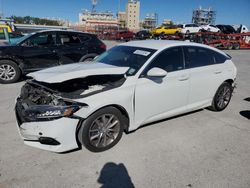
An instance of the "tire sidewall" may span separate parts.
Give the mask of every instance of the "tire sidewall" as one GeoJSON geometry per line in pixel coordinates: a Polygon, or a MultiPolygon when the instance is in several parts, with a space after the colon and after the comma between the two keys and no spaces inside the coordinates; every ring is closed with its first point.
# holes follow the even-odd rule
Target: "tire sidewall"
{"type": "Polygon", "coordinates": [[[89,150],[93,152],[101,152],[107,150],[111,148],[117,144],[121,138],[124,130],[124,123],[123,118],[121,113],[117,108],[113,107],[105,107],[95,112],[91,115],[85,120],[82,123],[78,133],[78,139],[82,145],[83,145],[89,150]],[[112,114],[116,116],[120,122],[120,130],[118,135],[115,141],[114,141],[109,145],[105,147],[99,148],[96,147],[91,144],[89,138],[89,130],[94,120],[104,114],[112,114]]]}
{"type": "Polygon", "coordinates": [[[18,81],[21,76],[21,71],[18,65],[14,62],[10,60],[1,60],[0,63],[0,65],[3,65],[4,64],[12,66],[15,70],[16,74],[14,78],[11,80],[2,80],[0,77],[0,82],[1,84],[5,84],[14,83],[18,81]]]}
{"type": "Polygon", "coordinates": [[[219,111],[223,111],[229,104],[231,100],[232,96],[233,89],[231,85],[232,84],[230,84],[226,82],[224,82],[218,89],[214,97],[213,101],[213,105],[212,105],[214,109],[214,110],[219,111]],[[224,87],[228,87],[230,90],[230,97],[228,102],[225,107],[221,108],[217,106],[219,105],[216,103],[218,96],[220,92],[224,87]]]}

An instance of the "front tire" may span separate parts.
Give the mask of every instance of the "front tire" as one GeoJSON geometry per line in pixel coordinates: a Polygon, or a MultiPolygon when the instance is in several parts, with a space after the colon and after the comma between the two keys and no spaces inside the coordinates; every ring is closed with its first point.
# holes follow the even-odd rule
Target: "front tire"
{"type": "Polygon", "coordinates": [[[213,100],[212,105],[210,108],[211,110],[216,111],[221,111],[225,109],[228,105],[230,101],[232,96],[233,88],[231,84],[227,82],[224,82],[218,89],[215,95],[213,100]]]}
{"type": "Polygon", "coordinates": [[[93,152],[101,152],[109,149],[116,145],[118,143],[122,136],[124,128],[124,124],[121,112],[116,108],[114,107],[106,107],[104,108],[99,110],[87,118],[82,124],[80,129],[78,133],[78,138],[81,143],[89,150],[93,152]]]}
{"type": "Polygon", "coordinates": [[[16,63],[10,60],[1,60],[0,63],[0,83],[4,84],[13,83],[17,82],[20,78],[21,76],[21,71],[16,63]]]}

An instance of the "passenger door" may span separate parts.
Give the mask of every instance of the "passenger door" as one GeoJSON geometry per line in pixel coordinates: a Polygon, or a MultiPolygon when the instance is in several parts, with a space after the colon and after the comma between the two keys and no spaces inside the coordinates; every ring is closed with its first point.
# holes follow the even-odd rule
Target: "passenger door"
{"type": "Polygon", "coordinates": [[[57,53],[56,38],[56,33],[54,32],[42,32],[44,33],[39,33],[26,40],[21,44],[22,58],[23,59],[25,63],[24,64],[25,68],[28,72],[31,71],[38,70],[58,65],[59,61],[59,58],[57,53]]]}
{"type": "Polygon", "coordinates": [[[82,43],[81,42],[79,37],[77,33],[65,32],[58,32],[59,46],[58,44],[59,63],[62,64],[67,64],[79,62],[82,57],[88,53],[88,51],[87,46],[82,43]]]}
{"type": "Polygon", "coordinates": [[[217,89],[222,82],[221,75],[223,73],[223,69],[221,65],[215,63],[214,51],[201,47],[188,46],[184,47],[186,67],[190,69],[190,86],[189,99],[188,104],[189,102],[189,108],[193,108],[202,107],[207,104],[211,103],[211,101],[217,89]]]}
{"type": "Polygon", "coordinates": [[[136,85],[135,94],[135,121],[136,125],[140,125],[175,115],[180,113],[185,112],[188,99],[189,77],[189,71],[184,69],[183,52],[181,47],[174,47],[165,50],[160,53],[149,65],[144,71],[138,80],[136,85]],[[147,73],[149,69],[156,67],[166,70],[168,73],[166,77],[160,78],[152,77],[148,77],[147,73]]]}

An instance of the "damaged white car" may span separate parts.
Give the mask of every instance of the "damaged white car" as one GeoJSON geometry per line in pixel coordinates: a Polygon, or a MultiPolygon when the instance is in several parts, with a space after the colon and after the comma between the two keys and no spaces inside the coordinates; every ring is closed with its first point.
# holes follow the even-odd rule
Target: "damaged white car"
{"type": "Polygon", "coordinates": [[[83,145],[92,152],[100,152],[113,147],[121,138],[124,131],[129,132],[143,125],[159,120],[202,108],[209,107],[216,111],[220,111],[226,108],[230,101],[236,76],[236,68],[228,55],[221,51],[204,45],[187,42],[147,40],[130,42],[119,45],[107,51],[90,63],[81,63],[59,66],[29,74],[33,79],[28,81],[22,88],[21,93],[17,100],[15,110],[20,134],[25,144],[35,147],[55,152],[63,152],[75,149],[83,145]]]}

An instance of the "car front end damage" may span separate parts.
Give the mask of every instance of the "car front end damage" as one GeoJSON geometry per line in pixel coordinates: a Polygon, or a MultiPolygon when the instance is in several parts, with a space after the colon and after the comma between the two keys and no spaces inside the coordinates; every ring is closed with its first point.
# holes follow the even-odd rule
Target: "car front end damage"
{"type": "Polygon", "coordinates": [[[24,141],[25,144],[31,146],[50,151],[57,152],[63,152],[75,149],[79,147],[77,135],[77,131],[81,123],[84,119],[74,114],[81,109],[83,110],[88,109],[88,105],[83,103],[75,102],[79,99],[86,97],[121,86],[125,80],[124,75],[99,75],[97,76],[92,76],[84,78],[80,78],[66,81],[61,83],[45,83],[34,80],[29,81],[22,87],[20,96],[17,99],[15,109],[18,128],[20,135],[24,141]]]}
{"type": "Polygon", "coordinates": [[[15,109],[19,132],[24,141],[25,144],[36,147],[38,148],[56,152],[61,152],[70,150],[74,149],[78,147],[77,140],[75,139],[75,135],[78,123],[81,121],[81,118],[73,115],[74,111],[75,112],[84,106],[83,104],[76,103],[65,100],[55,95],[51,92],[47,91],[42,88],[31,83],[26,83],[23,87],[21,91],[21,95],[17,98],[16,105],[15,109]]]}

